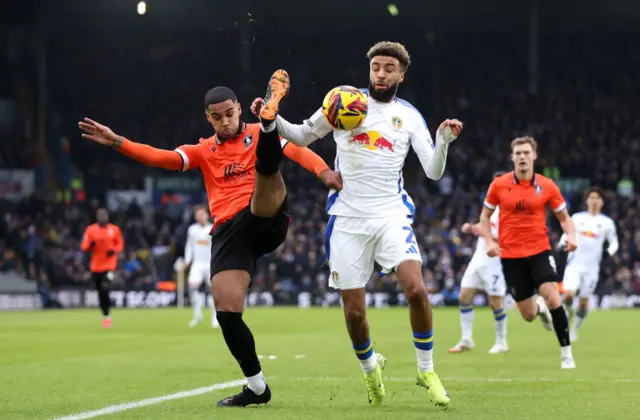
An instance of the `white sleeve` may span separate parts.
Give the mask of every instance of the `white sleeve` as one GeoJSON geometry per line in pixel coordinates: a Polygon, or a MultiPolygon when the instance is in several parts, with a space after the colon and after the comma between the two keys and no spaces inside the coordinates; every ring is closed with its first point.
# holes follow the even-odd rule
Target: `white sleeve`
{"type": "Polygon", "coordinates": [[[188,265],[192,262],[194,254],[194,247],[193,243],[194,239],[193,229],[190,227],[187,232],[187,237],[185,247],[185,261],[188,265]]]}
{"type": "Polygon", "coordinates": [[[424,171],[428,178],[435,180],[439,180],[443,175],[446,164],[448,145],[444,142],[440,133],[436,131],[436,142],[435,147],[425,121],[420,114],[416,111],[417,115],[415,125],[415,129],[411,132],[410,137],[412,147],[419,159],[424,171]]]}
{"type": "Polygon", "coordinates": [[[609,219],[610,225],[607,230],[607,234],[606,238],[609,244],[607,249],[607,253],[611,256],[615,254],[619,248],[619,243],[616,230],[615,224],[612,219],[609,219]]]}
{"type": "Polygon", "coordinates": [[[327,135],[333,128],[326,120],[320,108],[308,119],[301,124],[296,125],[289,122],[279,115],[276,120],[277,126],[280,136],[298,146],[306,147],[315,141],[327,135]]]}

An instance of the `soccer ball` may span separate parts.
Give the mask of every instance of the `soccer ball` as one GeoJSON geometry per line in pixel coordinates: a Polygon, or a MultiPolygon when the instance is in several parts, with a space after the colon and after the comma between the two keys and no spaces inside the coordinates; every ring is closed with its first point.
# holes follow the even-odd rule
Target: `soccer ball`
{"type": "Polygon", "coordinates": [[[330,125],[336,129],[348,131],[352,130],[360,126],[364,121],[367,115],[368,109],[368,104],[366,95],[356,88],[349,86],[338,86],[328,92],[323,101],[323,114],[330,125]]]}

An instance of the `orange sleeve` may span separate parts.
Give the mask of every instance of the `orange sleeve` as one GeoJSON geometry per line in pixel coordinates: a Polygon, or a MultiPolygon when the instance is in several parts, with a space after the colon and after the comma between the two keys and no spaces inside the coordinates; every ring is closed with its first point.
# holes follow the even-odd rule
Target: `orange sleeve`
{"type": "Polygon", "coordinates": [[[489,187],[486,197],[485,196],[484,206],[494,211],[499,204],[499,192],[498,177],[492,181],[489,187]]]}
{"type": "Polygon", "coordinates": [[[176,151],[171,151],[162,149],[158,149],[151,146],[131,141],[123,137],[123,141],[121,147],[117,150],[122,154],[147,166],[158,167],[175,171],[184,171],[183,157],[176,151]]]}
{"type": "Polygon", "coordinates": [[[299,147],[289,141],[284,147],[283,152],[288,158],[296,162],[310,172],[314,173],[317,177],[323,171],[329,169],[328,165],[324,161],[324,160],[310,149],[306,147],[299,147]]]}
{"type": "Polygon", "coordinates": [[[85,229],[85,230],[81,243],[81,251],[86,252],[90,251],[91,241],[92,243],[91,234],[91,225],[85,229]]]}
{"type": "Polygon", "coordinates": [[[123,251],[124,245],[122,234],[120,228],[116,226],[114,226],[115,232],[116,232],[115,237],[115,245],[113,251],[117,254],[121,253],[123,251]]]}
{"type": "Polygon", "coordinates": [[[549,195],[549,204],[553,211],[553,212],[558,213],[566,209],[566,203],[559,188],[556,183],[551,180],[548,181],[549,195]]]}

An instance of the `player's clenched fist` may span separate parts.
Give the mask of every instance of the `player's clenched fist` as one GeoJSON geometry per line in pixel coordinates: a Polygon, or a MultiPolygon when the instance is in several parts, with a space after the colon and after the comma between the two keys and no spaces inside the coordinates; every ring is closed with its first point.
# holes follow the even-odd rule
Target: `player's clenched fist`
{"type": "Polygon", "coordinates": [[[576,250],[577,248],[577,242],[574,236],[568,236],[566,240],[565,251],[567,252],[571,252],[576,250]]]}
{"type": "Polygon", "coordinates": [[[343,184],[340,172],[336,171],[333,171],[329,169],[326,169],[319,174],[319,178],[325,185],[331,189],[338,191],[342,190],[343,184]]]}
{"type": "Polygon", "coordinates": [[[500,255],[500,249],[498,245],[495,241],[491,241],[491,242],[487,244],[486,251],[487,255],[490,257],[495,257],[499,255],[500,255]]]}
{"type": "Polygon", "coordinates": [[[116,146],[120,140],[120,136],[116,135],[110,128],[88,118],[84,118],[84,120],[78,123],[79,128],[83,131],[82,137],[100,144],[110,146],[116,146]]]}
{"type": "Polygon", "coordinates": [[[454,141],[460,134],[463,128],[463,123],[456,119],[448,119],[441,123],[438,129],[438,133],[441,134],[443,140],[447,143],[454,141]]]}

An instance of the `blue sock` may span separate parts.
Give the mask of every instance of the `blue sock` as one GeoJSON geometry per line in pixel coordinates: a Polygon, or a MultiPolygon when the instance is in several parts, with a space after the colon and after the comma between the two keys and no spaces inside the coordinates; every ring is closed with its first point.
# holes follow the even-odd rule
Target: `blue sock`
{"type": "Polygon", "coordinates": [[[416,356],[418,365],[418,369],[422,372],[433,372],[433,330],[425,333],[421,332],[413,332],[413,339],[416,352],[416,356]]]}

